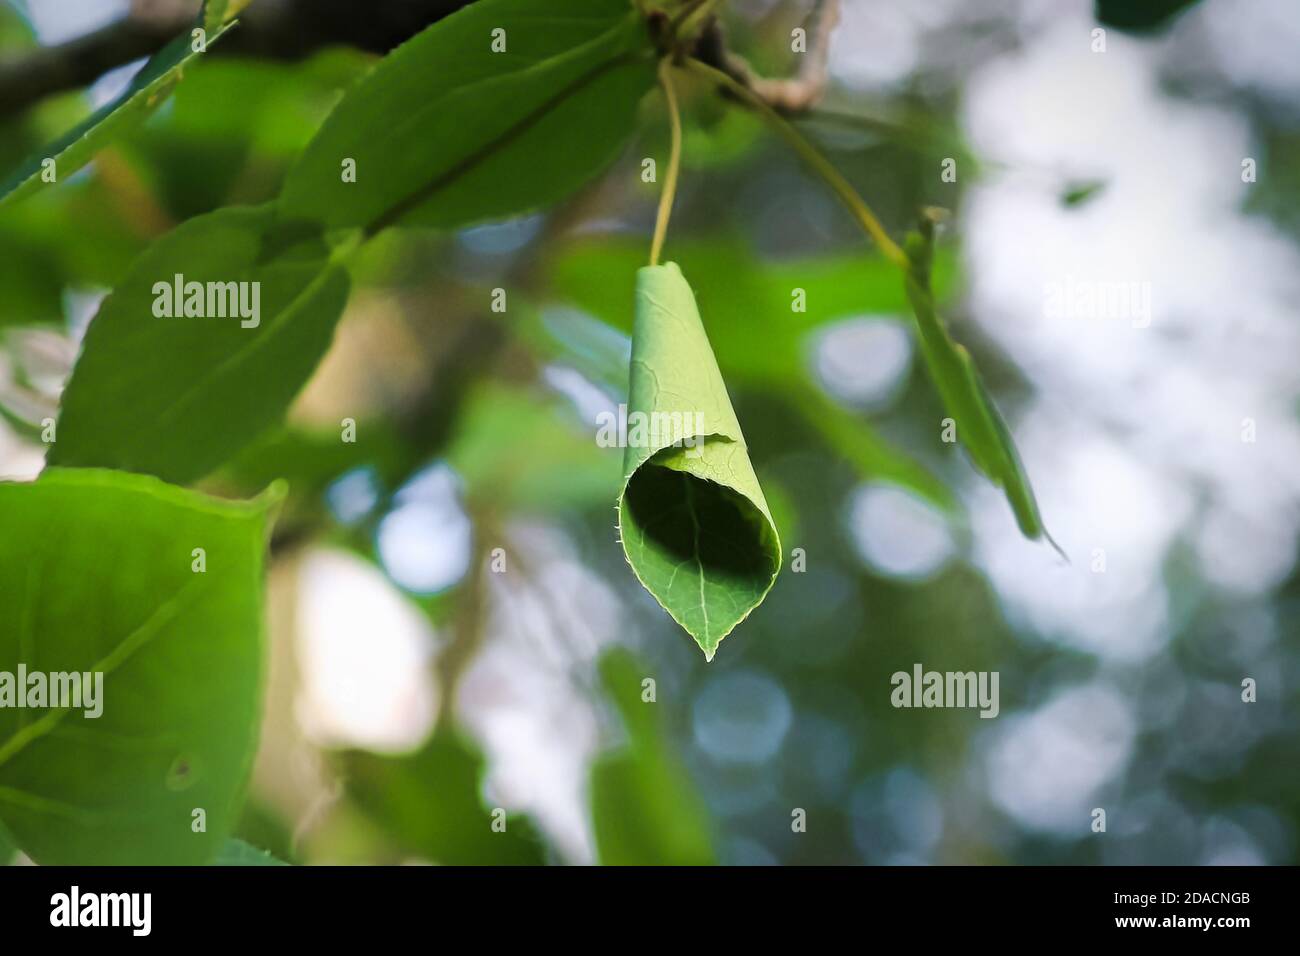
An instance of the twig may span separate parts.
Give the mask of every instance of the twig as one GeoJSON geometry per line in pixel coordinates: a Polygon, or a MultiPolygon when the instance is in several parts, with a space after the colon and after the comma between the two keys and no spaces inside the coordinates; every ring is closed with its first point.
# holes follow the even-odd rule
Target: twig
{"type": "Polygon", "coordinates": [[[885,256],[901,268],[908,269],[908,259],[903,250],[891,239],[867,204],[836,168],[795,128],[759,95],[725,72],[695,59],[686,60],[686,66],[698,74],[722,86],[739,99],[756,109],[822,179],[828,184],[875,242],[885,256]]]}
{"type": "Polygon", "coordinates": [[[759,75],[743,57],[728,48],[720,25],[716,19],[711,21],[702,32],[693,55],[698,60],[724,73],[758,97],[770,108],[783,115],[796,115],[812,109],[822,98],[826,90],[831,36],[840,19],[840,0],[816,0],[805,24],[809,45],[794,76],[789,78],[769,78],[759,75]]]}
{"type": "MultiPolygon", "coordinates": [[[[343,45],[374,53],[385,53],[421,30],[465,6],[474,0],[369,0],[364,4],[351,0],[257,0],[240,14],[240,26],[212,50],[215,56],[252,56],[280,60],[299,60],[327,46],[343,45]]],[[[15,115],[51,95],[84,87],[108,71],[151,55],[193,25],[198,7],[196,2],[160,4],[161,9],[143,9],[151,5],[139,4],[132,14],[95,32],[63,44],[30,50],[0,63],[0,117],[15,115]]]]}
{"type": "Polygon", "coordinates": [[[0,116],[13,115],[47,96],[88,85],[110,70],[152,54],[194,22],[192,13],[178,16],[173,11],[164,17],[130,17],[63,44],[35,49],[23,57],[0,62],[0,116]]]}

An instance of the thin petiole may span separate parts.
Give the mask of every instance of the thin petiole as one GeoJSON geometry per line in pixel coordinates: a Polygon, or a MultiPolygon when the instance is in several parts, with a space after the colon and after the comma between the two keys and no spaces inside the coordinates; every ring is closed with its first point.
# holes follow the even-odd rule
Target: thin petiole
{"type": "Polygon", "coordinates": [[[690,34],[688,30],[710,13],[721,0],[689,0],[673,17],[671,21],[672,34],[676,37],[690,34]]]}
{"type": "Polygon", "coordinates": [[[901,268],[906,269],[910,266],[906,254],[890,237],[863,199],[836,168],[791,124],[747,87],[724,72],[695,59],[685,61],[690,70],[724,87],[758,112],[800,155],[808,164],[836,193],[875,242],[885,256],[901,268]]]}
{"type": "Polygon", "coordinates": [[[671,134],[671,145],[669,162],[659,203],[651,249],[649,263],[652,267],[658,264],[675,196],[680,164],[682,135],[681,120],[676,95],[671,76],[670,60],[666,56],[659,64],[659,81],[664,91],[670,120],[671,134]]]}

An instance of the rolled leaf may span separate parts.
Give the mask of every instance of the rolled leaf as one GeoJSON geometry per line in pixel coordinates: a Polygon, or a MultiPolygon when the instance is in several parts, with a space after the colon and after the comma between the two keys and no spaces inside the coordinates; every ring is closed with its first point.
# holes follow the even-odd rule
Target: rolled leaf
{"type": "MultiPolygon", "coordinates": [[[[848,315],[867,313],[884,315],[907,310],[909,303],[894,264],[882,257],[859,254],[773,262],[759,259],[744,241],[727,233],[694,240],[674,239],[674,247],[693,267],[694,290],[708,311],[715,354],[727,382],[762,389],[764,394],[787,402],[804,417],[807,427],[854,469],[862,481],[887,481],[909,490],[947,513],[957,514],[961,508],[951,491],[921,463],[878,431],[871,420],[837,403],[810,379],[805,363],[807,338],[848,315]],[[791,290],[804,290],[806,311],[791,311],[791,290]]],[[[560,299],[621,330],[630,331],[631,316],[626,309],[626,285],[620,278],[643,263],[643,242],[604,235],[572,243],[548,261],[550,289],[560,299]]],[[[955,284],[955,260],[949,251],[934,263],[934,287],[940,302],[955,284]]],[[[539,348],[561,348],[568,363],[583,346],[559,339],[555,317],[548,317],[539,348]]],[[[619,369],[620,386],[626,385],[626,356],[612,346],[593,358],[619,369]]],[[[583,373],[602,382],[611,378],[604,368],[589,365],[583,373]]]]}
{"type": "Polygon", "coordinates": [[[747,447],[703,327],[693,293],[675,263],[639,269],[637,279],[623,489],[618,501],[619,529],[626,556],[641,583],[712,659],[719,644],[764,598],[774,581],[782,559],[778,534],[749,458],[747,447]]]}

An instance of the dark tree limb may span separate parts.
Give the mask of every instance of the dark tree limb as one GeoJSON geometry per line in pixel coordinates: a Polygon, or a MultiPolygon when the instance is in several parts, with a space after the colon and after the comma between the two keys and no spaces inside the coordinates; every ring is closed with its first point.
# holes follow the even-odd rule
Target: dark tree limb
{"type": "MultiPolygon", "coordinates": [[[[382,55],[429,25],[470,4],[470,0],[258,0],[240,15],[240,24],[212,51],[221,56],[242,55],[281,60],[299,60],[326,46],[345,45],[382,55]]],[[[15,115],[51,95],[84,87],[109,71],[155,53],[174,37],[191,30],[198,12],[198,0],[135,0],[129,16],[94,32],[62,44],[34,49],[0,62],[0,117],[15,115]]]]}
{"type": "Polygon", "coordinates": [[[190,16],[177,17],[173,15],[156,17],[129,17],[74,40],[54,46],[37,48],[17,58],[0,61],[0,116],[14,115],[48,96],[88,85],[110,70],[153,54],[171,39],[189,27],[193,20],[190,16]]]}

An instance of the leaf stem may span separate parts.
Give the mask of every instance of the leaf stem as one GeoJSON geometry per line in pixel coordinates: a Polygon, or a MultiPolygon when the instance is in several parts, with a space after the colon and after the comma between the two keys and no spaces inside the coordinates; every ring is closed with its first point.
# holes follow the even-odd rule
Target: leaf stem
{"type": "Polygon", "coordinates": [[[674,37],[689,36],[690,30],[712,12],[712,8],[718,4],[721,0],[689,0],[673,17],[671,21],[671,29],[674,37]]]}
{"type": "Polygon", "coordinates": [[[671,74],[670,59],[666,57],[660,61],[658,72],[660,83],[664,91],[670,120],[671,134],[671,145],[669,162],[659,203],[649,262],[652,267],[658,264],[675,196],[680,165],[682,136],[681,119],[671,74]]]}
{"type": "Polygon", "coordinates": [[[835,192],[887,258],[904,270],[909,268],[908,258],[904,252],[890,237],[864,200],[844,177],[797,129],[752,91],[726,73],[695,59],[687,59],[686,66],[701,76],[721,85],[754,109],[782,136],[813,170],[835,192]]]}

